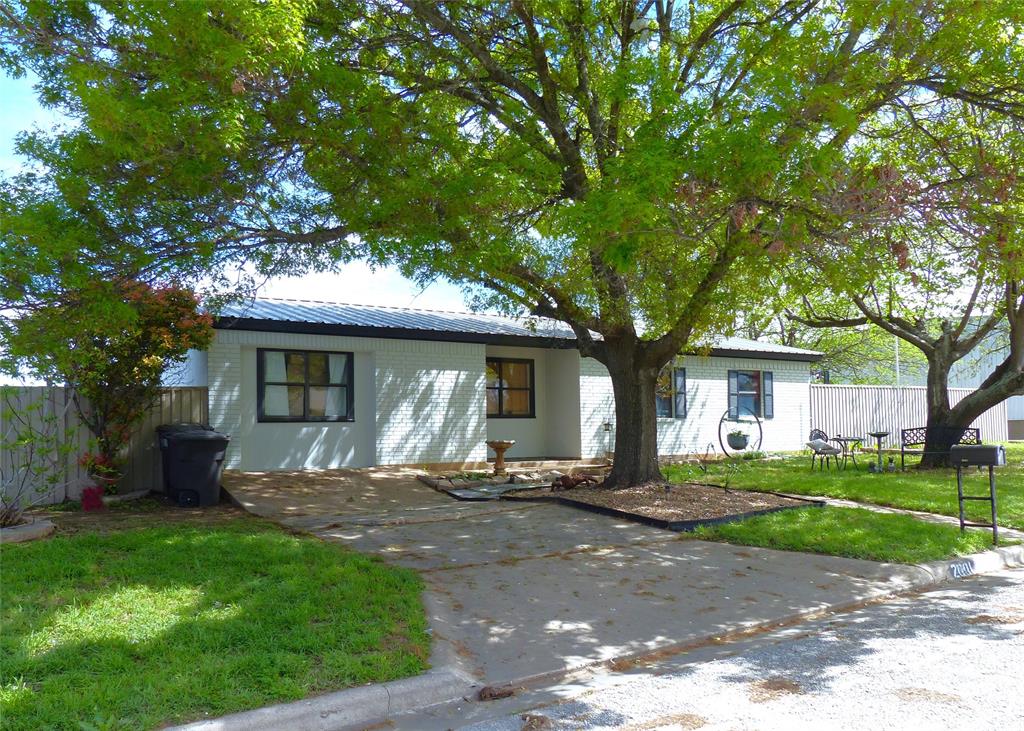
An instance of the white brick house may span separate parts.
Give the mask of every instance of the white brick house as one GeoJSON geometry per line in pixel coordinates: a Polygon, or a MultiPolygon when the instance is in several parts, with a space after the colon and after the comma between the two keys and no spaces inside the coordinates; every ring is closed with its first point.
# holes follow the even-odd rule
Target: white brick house
{"type": "MultiPolygon", "coordinates": [[[[217,319],[215,340],[207,352],[191,354],[189,385],[208,385],[211,426],[232,436],[226,466],[246,470],[301,469],[409,464],[475,465],[486,461],[488,439],[516,439],[508,458],[601,459],[613,448],[615,421],[611,381],[602,363],[579,356],[572,332],[561,323],[536,318],[526,322],[488,315],[262,299],[225,312],[217,319]]],[[[719,421],[728,408],[743,404],[760,412],[764,429],[763,450],[799,450],[808,436],[810,364],[820,357],[816,352],[731,338],[718,341],[705,355],[681,355],[666,374],[659,424],[659,453],[677,455],[719,444],[719,421]]]]}

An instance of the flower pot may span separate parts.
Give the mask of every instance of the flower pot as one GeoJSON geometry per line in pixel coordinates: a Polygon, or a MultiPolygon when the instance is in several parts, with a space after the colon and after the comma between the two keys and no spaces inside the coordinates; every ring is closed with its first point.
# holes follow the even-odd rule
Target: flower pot
{"type": "Polygon", "coordinates": [[[727,442],[730,448],[737,450],[745,450],[749,442],[749,437],[745,434],[735,434],[731,433],[727,435],[727,442]]]}

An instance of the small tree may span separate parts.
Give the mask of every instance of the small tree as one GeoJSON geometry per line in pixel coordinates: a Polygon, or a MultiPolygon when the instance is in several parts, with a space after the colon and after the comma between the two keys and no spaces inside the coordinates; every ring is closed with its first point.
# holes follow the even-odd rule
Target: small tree
{"type": "Polygon", "coordinates": [[[174,285],[155,286],[139,281],[101,282],[71,293],[65,293],[58,304],[46,305],[24,313],[4,325],[9,351],[8,367],[20,368],[50,382],[62,383],[71,390],[77,412],[94,437],[94,448],[81,459],[93,479],[112,485],[120,475],[122,452],[134,427],[159,395],[162,375],[174,363],[180,361],[189,349],[206,347],[212,339],[212,317],[199,311],[197,297],[190,291],[174,285]]]}

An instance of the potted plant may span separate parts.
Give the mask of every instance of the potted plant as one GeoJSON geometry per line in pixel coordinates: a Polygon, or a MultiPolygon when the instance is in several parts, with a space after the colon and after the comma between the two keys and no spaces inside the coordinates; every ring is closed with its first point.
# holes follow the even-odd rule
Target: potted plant
{"type": "Polygon", "coordinates": [[[727,433],[727,442],[730,448],[737,450],[743,450],[748,446],[749,440],[749,436],[742,430],[737,429],[727,433]]]}

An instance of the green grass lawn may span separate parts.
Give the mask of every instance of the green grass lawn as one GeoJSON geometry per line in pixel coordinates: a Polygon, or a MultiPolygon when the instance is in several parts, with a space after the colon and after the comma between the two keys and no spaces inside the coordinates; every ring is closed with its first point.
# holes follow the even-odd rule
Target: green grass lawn
{"type": "Polygon", "coordinates": [[[925,522],[903,514],[881,513],[859,508],[826,507],[822,508],[808,508],[772,513],[738,522],[700,528],[692,534],[695,538],[784,550],[818,553],[878,561],[910,564],[959,556],[983,551],[991,547],[991,532],[971,530],[961,534],[959,527],[925,522]]]}
{"type": "MultiPolygon", "coordinates": [[[[866,471],[869,454],[862,455],[860,470],[811,471],[809,454],[780,460],[757,460],[710,464],[706,475],[693,465],[668,465],[664,470],[667,478],[673,481],[707,481],[724,484],[728,477],[730,487],[752,490],[777,491],[803,495],[824,496],[953,516],[958,515],[955,474],[953,469],[917,470],[909,467],[906,472],[874,474],[866,471]]],[[[996,469],[999,524],[1024,530],[1024,444],[1007,444],[1007,466],[996,469]]],[[[973,468],[965,471],[965,494],[984,495],[988,493],[987,471],[978,473],[973,468]]],[[[968,505],[968,516],[987,519],[988,503],[973,502],[968,505]]]]}
{"type": "Polygon", "coordinates": [[[138,729],[218,715],[351,686],[414,675],[426,670],[429,643],[418,575],[310,537],[292,535],[261,521],[232,513],[211,523],[180,522],[155,511],[145,528],[90,530],[87,515],[79,514],[63,537],[1,547],[0,726],[4,729],[138,729]]]}

